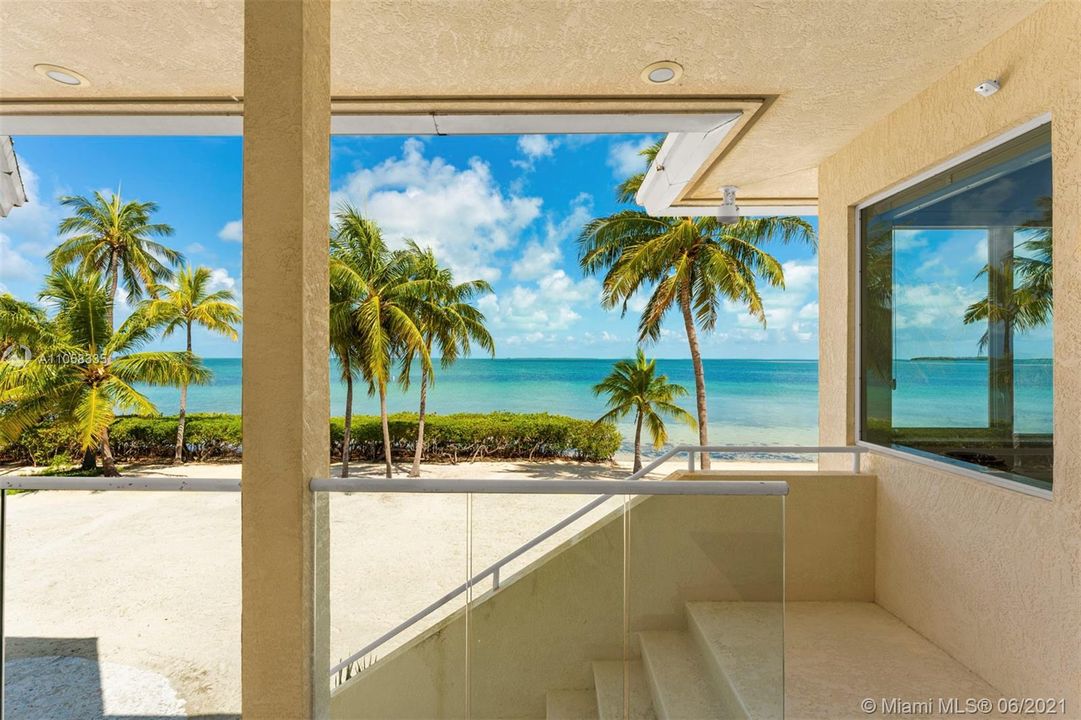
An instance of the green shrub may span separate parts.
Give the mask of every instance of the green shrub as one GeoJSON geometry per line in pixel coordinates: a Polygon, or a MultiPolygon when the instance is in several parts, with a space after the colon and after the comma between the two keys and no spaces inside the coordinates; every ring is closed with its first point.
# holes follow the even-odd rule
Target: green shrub
{"type": "MultiPolygon", "coordinates": [[[[491,413],[434,415],[426,416],[424,456],[428,460],[457,460],[481,458],[569,458],[586,461],[609,460],[620,447],[622,437],[613,425],[543,413],[531,414],[496,412],[491,413]]],[[[177,420],[176,416],[120,416],[111,425],[110,440],[114,456],[119,461],[172,458],[175,450],[177,420]]],[[[242,424],[240,415],[216,414],[193,414],[188,416],[185,436],[186,456],[196,460],[240,458],[242,450],[242,424]]],[[[73,462],[81,457],[74,433],[44,425],[25,433],[19,443],[4,451],[4,457],[45,465],[57,458],[73,462]]],[[[350,455],[353,459],[379,461],[383,455],[381,424],[378,416],[353,417],[350,444],[350,455]]],[[[402,458],[413,457],[417,427],[417,414],[401,413],[389,417],[393,454],[402,458]]],[[[331,457],[336,460],[341,456],[344,422],[342,418],[332,418],[330,422],[331,457]]]]}

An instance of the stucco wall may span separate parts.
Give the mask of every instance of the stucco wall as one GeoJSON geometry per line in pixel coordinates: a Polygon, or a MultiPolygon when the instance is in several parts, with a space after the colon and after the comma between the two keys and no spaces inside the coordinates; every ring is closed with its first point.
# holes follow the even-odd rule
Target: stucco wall
{"type": "MultiPolygon", "coordinates": [[[[788,479],[791,490],[783,511],[778,497],[656,497],[642,500],[631,509],[626,557],[621,512],[614,513],[476,602],[467,628],[463,610],[387,657],[340,689],[331,697],[332,718],[449,718],[466,716],[466,636],[471,638],[471,716],[481,718],[542,718],[546,690],[593,687],[591,661],[619,659],[623,654],[624,597],[631,631],[684,627],[684,602],[696,600],[780,600],[783,520],[786,597],[790,600],[870,600],[873,586],[874,478],[868,475],[784,474],[755,474],[755,479],[788,479]],[[624,595],[624,559],[627,563],[628,587],[624,595]]],[[[700,479],[734,478],[723,473],[695,474],[700,479]]],[[[633,640],[629,651],[638,654],[633,640]]]]}
{"type": "Polygon", "coordinates": [[[879,477],[877,509],[876,600],[1008,695],[1066,696],[1071,716],[1081,716],[1081,280],[1081,8],[1081,2],[1050,2],[867,131],[820,167],[821,278],[820,431],[823,444],[838,444],[854,440],[854,206],[866,198],[1028,120],[1050,111],[1053,125],[1055,307],[1054,330],[1055,390],[1055,470],[1053,500],[1047,501],[894,458],[877,455],[870,463],[879,477]],[[978,97],[971,88],[987,78],[999,78],[1003,89],[991,98],[978,97]]]}

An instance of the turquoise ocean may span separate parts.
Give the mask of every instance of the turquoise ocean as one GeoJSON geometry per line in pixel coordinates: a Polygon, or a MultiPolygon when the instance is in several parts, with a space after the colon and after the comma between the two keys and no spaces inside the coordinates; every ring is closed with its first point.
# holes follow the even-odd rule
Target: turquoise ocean
{"type": "MultiPolygon", "coordinates": [[[[703,361],[707,382],[710,443],[720,444],[818,444],[818,366],[814,360],[757,360],[711,359],[703,361]]],[[[593,420],[605,411],[603,399],[594,397],[590,388],[611,370],[612,359],[490,359],[468,358],[438,372],[437,380],[430,390],[428,408],[433,413],[508,411],[513,412],[546,412],[593,420]]],[[[933,425],[945,422],[963,427],[987,423],[987,365],[981,361],[922,360],[897,362],[898,391],[894,395],[895,422],[899,425],[933,425]]],[[[1016,376],[1018,429],[1027,433],[1051,430],[1051,382],[1050,361],[1020,362],[1016,376]]],[[[189,389],[189,412],[241,413],[241,359],[205,359],[213,374],[213,383],[189,389]]],[[[658,370],[689,390],[682,404],[693,415],[694,377],[689,359],[658,359],[658,370]]],[[[141,388],[164,414],[175,414],[180,392],[172,388],[141,388]]],[[[387,401],[391,412],[417,410],[418,384],[406,391],[394,386],[387,401]]],[[[341,416],[344,412],[345,389],[332,366],[331,415],[341,416]]],[[[377,414],[379,403],[360,386],[354,397],[355,414],[377,414]]],[[[698,435],[684,425],[669,423],[671,442],[693,442],[698,435]]],[[[631,438],[633,430],[630,420],[620,426],[626,440],[631,438]]]]}

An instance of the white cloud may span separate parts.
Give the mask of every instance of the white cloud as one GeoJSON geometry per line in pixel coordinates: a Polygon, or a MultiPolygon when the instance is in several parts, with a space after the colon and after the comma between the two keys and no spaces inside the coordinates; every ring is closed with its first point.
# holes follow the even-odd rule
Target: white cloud
{"type": "Polygon", "coordinates": [[[11,279],[31,279],[35,273],[34,265],[21,254],[13,248],[11,238],[4,234],[0,233],[0,278],[11,279]]]}
{"type": "Polygon", "coordinates": [[[615,177],[621,180],[636,173],[643,172],[647,169],[645,159],[640,155],[641,151],[656,141],[652,136],[639,140],[618,141],[612,143],[609,148],[607,163],[612,170],[615,177]]]}
{"type": "Polygon", "coordinates": [[[237,219],[226,223],[218,233],[218,237],[224,241],[235,242],[242,242],[243,235],[242,220],[237,219]]]}
{"type": "Polygon", "coordinates": [[[231,277],[228,271],[224,268],[214,268],[211,272],[208,288],[212,293],[221,290],[229,290],[236,291],[237,287],[237,282],[235,278],[231,277]]]}
{"type": "Polygon", "coordinates": [[[531,240],[526,246],[517,261],[512,265],[511,276],[518,280],[533,280],[552,273],[563,258],[562,248],[576,237],[582,228],[592,217],[592,197],[587,193],[581,193],[572,201],[570,212],[563,218],[557,222],[550,216],[546,219],[545,234],[542,240],[531,240]]]}
{"type": "Polygon", "coordinates": [[[205,246],[197,242],[195,242],[190,244],[185,247],[185,252],[190,255],[191,254],[200,254],[206,250],[205,246]]]}
{"type": "Polygon", "coordinates": [[[20,170],[28,200],[24,205],[12,209],[8,216],[0,220],[0,276],[10,279],[26,280],[45,273],[47,269],[46,255],[58,244],[56,228],[63,214],[62,209],[41,194],[39,177],[25,161],[21,161],[20,170]]]}
{"type": "Polygon", "coordinates": [[[980,293],[969,288],[930,283],[923,284],[900,285],[895,288],[894,314],[896,327],[900,330],[915,328],[927,329],[936,328],[957,328],[962,325],[962,317],[965,309],[980,298],[980,293]]]}
{"type": "Polygon", "coordinates": [[[546,135],[523,135],[518,138],[517,145],[520,152],[531,160],[543,157],[551,157],[555,149],[559,145],[559,141],[550,138],[546,135]]]}
{"type": "MultiPolygon", "coordinates": [[[[575,308],[583,304],[595,304],[599,289],[597,281],[589,277],[575,282],[564,270],[556,270],[539,280],[532,286],[516,285],[505,293],[488,295],[478,300],[478,306],[491,320],[493,327],[527,334],[563,330],[575,325],[582,317],[575,308]]],[[[519,341],[524,342],[529,335],[519,335],[519,341]]]]}
{"type": "Polygon", "coordinates": [[[430,246],[440,261],[450,266],[461,280],[475,279],[497,280],[501,273],[492,256],[517,244],[518,235],[540,215],[542,199],[504,193],[495,180],[487,163],[478,158],[471,159],[465,168],[457,168],[440,157],[426,158],[422,141],[410,139],[404,143],[401,156],[388,158],[376,166],[355,170],[332,194],[332,208],[348,201],[379,223],[391,245],[399,245],[408,237],[423,246],[430,246]]]}

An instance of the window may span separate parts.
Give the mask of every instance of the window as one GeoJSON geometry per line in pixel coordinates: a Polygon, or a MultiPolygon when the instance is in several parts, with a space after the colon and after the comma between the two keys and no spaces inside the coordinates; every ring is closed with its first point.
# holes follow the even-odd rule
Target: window
{"type": "Polygon", "coordinates": [[[1052,167],[1049,125],[1044,125],[861,210],[860,337],[861,439],[879,445],[919,453],[1049,490],[1052,478],[1052,167]]]}

